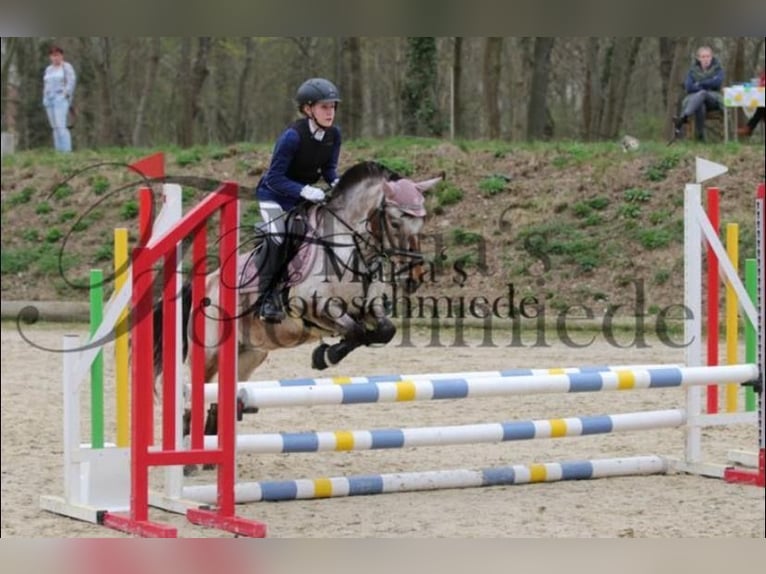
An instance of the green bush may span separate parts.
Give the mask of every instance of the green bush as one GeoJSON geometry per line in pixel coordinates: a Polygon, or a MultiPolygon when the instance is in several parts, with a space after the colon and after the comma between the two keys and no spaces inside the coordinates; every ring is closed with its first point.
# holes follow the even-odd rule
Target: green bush
{"type": "Polygon", "coordinates": [[[576,202],[572,207],[572,211],[575,216],[580,218],[584,218],[591,214],[592,208],[585,202],[576,202]]]}
{"type": "Polygon", "coordinates": [[[45,237],[45,241],[48,243],[55,243],[59,241],[63,236],[63,232],[59,229],[54,227],[49,229],[45,237]]]}
{"type": "Polygon", "coordinates": [[[53,208],[51,206],[48,202],[43,201],[38,204],[35,209],[35,213],[39,215],[47,214],[52,212],[53,208]]]}
{"type": "Polygon", "coordinates": [[[34,251],[21,249],[17,250],[3,249],[0,253],[0,274],[20,273],[29,270],[33,262],[37,259],[37,255],[34,251]]]}
{"type": "Polygon", "coordinates": [[[192,148],[192,149],[183,150],[179,151],[176,157],[176,162],[180,167],[184,167],[196,164],[202,161],[202,155],[199,149],[192,148]]]}
{"type": "Polygon", "coordinates": [[[9,205],[13,206],[21,204],[28,203],[31,199],[35,192],[35,189],[31,187],[25,187],[19,192],[10,196],[8,200],[9,205]]]}
{"type": "Polygon", "coordinates": [[[443,207],[455,204],[461,201],[464,195],[462,190],[453,184],[447,183],[438,186],[436,193],[436,201],[438,206],[443,207]]]}
{"type": "Polygon", "coordinates": [[[407,159],[399,157],[386,157],[377,161],[388,169],[399,174],[400,175],[405,177],[414,174],[414,169],[412,163],[407,159]]]}
{"type": "Polygon", "coordinates": [[[670,272],[666,270],[658,270],[654,276],[654,283],[657,285],[663,285],[669,280],[670,276],[670,272]]]}
{"type": "Polygon", "coordinates": [[[138,204],[136,200],[129,200],[124,204],[120,210],[120,214],[122,218],[127,219],[133,219],[137,217],[139,212],[139,208],[138,204]]]}
{"type": "Polygon", "coordinates": [[[460,228],[455,228],[452,232],[452,240],[454,244],[459,245],[471,245],[476,244],[481,242],[482,236],[478,233],[467,231],[460,228]]]}
{"type": "Polygon", "coordinates": [[[479,184],[479,188],[481,192],[488,196],[493,196],[503,192],[506,190],[507,182],[507,178],[497,175],[493,175],[483,179],[479,184]]]}
{"type": "Polygon", "coordinates": [[[57,200],[62,200],[66,198],[71,196],[73,192],[72,188],[69,185],[65,184],[59,186],[55,189],[53,193],[53,197],[57,200]]]}
{"type": "Polygon", "coordinates": [[[624,197],[627,202],[634,203],[644,203],[650,200],[652,195],[651,191],[638,188],[630,188],[623,193],[624,197]]]}
{"type": "Polygon", "coordinates": [[[599,211],[605,209],[610,203],[608,198],[600,196],[586,200],[586,204],[593,209],[599,211]]]}
{"type": "Polygon", "coordinates": [[[90,178],[89,182],[91,186],[91,189],[95,195],[103,195],[108,189],[110,184],[108,179],[102,175],[97,175],[90,178]]]}
{"type": "Polygon", "coordinates": [[[59,222],[66,222],[71,220],[77,217],[77,212],[76,212],[72,210],[65,210],[60,213],[59,218],[59,222]]]}
{"type": "Polygon", "coordinates": [[[618,216],[623,218],[630,219],[636,219],[640,217],[641,213],[641,209],[639,205],[633,204],[626,204],[619,207],[617,211],[618,216]]]}
{"type": "Polygon", "coordinates": [[[94,258],[96,262],[105,261],[112,261],[114,254],[114,246],[112,241],[110,241],[101,245],[94,254],[94,258]]]}
{"type": "Polygon", "coordinates": [[[638,240],[644,248],[649,250],[667,247],[671,241],[671,235],[668,230],[661,228],[651,228],[649,229],[642,229],[638,231],[638,240]]]}
{"type": "Polygon", "coordinates": [[[39,242],[40,236],[38,229],[34,228],[26,229],[22,232],[22,237],[25,241],[32,242],[39,242]]]}
{"type": "Polygon", "coordinates": [[[600,214],[596,213],[592,213],[586,217],[583,222],[583,225],[587,227],[601,225],[604,220],[600,214]]]}
{"type": "Polygon", "coordinates": [[[667,172],[677,166],[680,160],[679,155],[668,155],[648,167],[646,173],[646,178],[651,181],[655,182],[664,180],[667,176],[667,172]]]}

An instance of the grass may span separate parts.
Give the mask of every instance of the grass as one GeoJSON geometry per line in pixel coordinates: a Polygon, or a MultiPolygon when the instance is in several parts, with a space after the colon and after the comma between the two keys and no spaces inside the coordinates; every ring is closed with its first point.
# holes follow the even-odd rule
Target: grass
{"type": "MultiPolygon", "coordinates": [[[[445,237],[450,261],[471,269],[485,265],[477,245],[484,237],[488,263],[497,277],[487,277],[485,283],[539,279],[542,275],[558,301],[569,301],[566,290],[573,290],[591,277],[600,279],[599,290],[615,298],[609,284],[615,273],[646,274],[647,285],[676,288],[682,236],[683,182],[692,177],[693,157],[698,154],[734,166],[727,178],[751,172],[753,182],[763,175],[750,147],[742,144],[715,145],[678,142],[668,149],[663,142],[642,141],[639,151],[624,154],[617,142],[520,142],[399,137],[345,141],[340,168],[364,159],[377,160],[406,177],[430,176],[444,169],[448,178],[428,193],[429,222],[425,233],[445,237]],[[497,224],[504,216],[507,226],[497,224]]],[[[28,281],[53,269],[56,256],[38,251],[43,246],[56,251],[66,236],[68,246],[86,265],[110,261],[112,252],[111,228],[129,226],[134,243],[137,207],[132,186],[135,175],[113,166],[86,173],[63,186],[56,183],[87,165],[106,162],[127,164],[159,150],[154,149],[114,148],[55,155],[51,150],[25,151],[3,158],[3,273],[19,273],[28,281]],[[86,211],[102,198],[98,214],[86,211]],[[116,194],[111,191],[127,184],[126,191],[116,194]],[[23,227],[15,223],[21,219],[28,223],[23,227]]],[[[254,184],[267,164],[273,143],[246,143],[204,146],[185,149],[169,146],[165,150],[169,173],[205,175],[235,179],[246,185],[254,184]]],[[[740,221],[742,259],[750,255],[754,244],[750,203],[735,197],[752,195],[727,182],[723,187],[732,190],[724,210],[728,221],[740,221]]],[[[243,230],[251,229],[260,218],[256,201],[242,201],[240,220],[243,230]]],[[[203,196],[197,189],[183,188],[185,211],[203,196]]]]}

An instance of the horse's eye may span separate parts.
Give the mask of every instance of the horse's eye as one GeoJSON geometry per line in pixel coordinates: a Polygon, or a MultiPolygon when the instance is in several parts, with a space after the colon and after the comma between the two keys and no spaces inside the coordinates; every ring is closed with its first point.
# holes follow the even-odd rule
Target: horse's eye
{"type": "Polygon", "coordinates": [[[401,223],[400,222],[396,220],[392,220],[391,222],[391,226],[395,229],[399,229],[401,227],[401,223]]]}

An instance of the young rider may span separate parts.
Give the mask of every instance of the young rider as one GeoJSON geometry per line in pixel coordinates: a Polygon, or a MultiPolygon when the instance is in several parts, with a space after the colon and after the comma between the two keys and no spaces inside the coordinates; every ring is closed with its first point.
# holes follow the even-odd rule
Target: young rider
{"type": "Polygon", "coordinates": [[[314,185],[322,178],[332,187],[337,181],[337,167],[341,144],[340,130],[333,125],[338,104],[341,100],[337,87],[325,78],[312,78],[307,80],[298,88],[295,99],[302,117],[287,127],[278,138],[274,148],[269,168],[258,183],[255,193],[264,223],[268,224],[269,232],[261,248],[263,256],[259,258],[258,270],[260,298],[259,318],[268,322],[280,322],[284,317],[281,294],[287,263],[285,228],[285,213],[302,201],[321,202],[325,197],[324,191],[314,185]]]}

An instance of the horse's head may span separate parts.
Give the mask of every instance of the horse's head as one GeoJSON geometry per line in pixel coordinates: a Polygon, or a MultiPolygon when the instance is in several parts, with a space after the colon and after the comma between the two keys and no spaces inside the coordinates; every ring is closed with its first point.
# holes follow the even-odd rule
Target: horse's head
{"type": "Polygon", "coordinates": [[[420,244],[420,234],[424,225],[426,214],[424,192],[442,180],[444,176],[419,182],[415,182],[409,179],[401,179],[383,182],[384,199],[379,222],[381,240],[394,266],[395,275],[402,284],[406,293],[413,293],[422,283],[426,274],[426,270],[420,244]]]}

